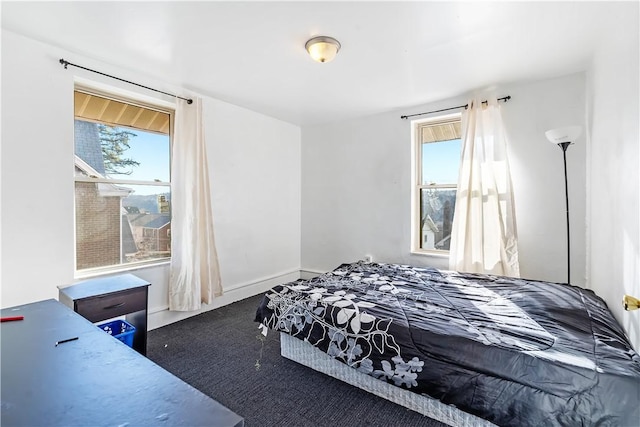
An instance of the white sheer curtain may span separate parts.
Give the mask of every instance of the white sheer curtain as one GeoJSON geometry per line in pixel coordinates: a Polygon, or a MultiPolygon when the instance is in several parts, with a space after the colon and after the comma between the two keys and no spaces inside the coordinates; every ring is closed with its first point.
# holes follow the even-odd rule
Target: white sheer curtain
{"type": "Polygon", "coordinates": [[[175,116],[175,125],[172,150],[171,179],[172,213],[171,235],[172,255],[170,270],[169,295],[169,310],[190,311],[199,309],[202,303],[211,303],[213,297],[222,295],[222,290],[214,234],[206,152],[202,120],[202,100],[195,97],[191,106],[179,98],[175,116]]]}
{"type": "Polygon", "coordinates": [[[462,115],[462,155],[451,237],[449,268],[458,271],[494,274],[515,277],[519,277],[519,267],[514,203],[507,152],[507,142],[499,105],[496,97],[488,97],[487,104],[483,105],[480,98],[469,101],[469,107],[462,115]]]}

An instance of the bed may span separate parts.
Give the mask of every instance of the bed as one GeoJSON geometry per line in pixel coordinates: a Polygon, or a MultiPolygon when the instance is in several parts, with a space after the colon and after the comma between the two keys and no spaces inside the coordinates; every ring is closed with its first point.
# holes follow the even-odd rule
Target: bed
{"type": "Polygon", "coordinates": [[[342,265],[332,271],[309,280],[300,280],[275,287],[266,293],[257,309],[256,320],[265,333],[269,329],[281,332],[282,355],[450,425],[638,425],[640,394],[640,358],[602,300],[591,291],[569,285],[488,275],[470,274],[404,265],[356,262],[342,265]]]}

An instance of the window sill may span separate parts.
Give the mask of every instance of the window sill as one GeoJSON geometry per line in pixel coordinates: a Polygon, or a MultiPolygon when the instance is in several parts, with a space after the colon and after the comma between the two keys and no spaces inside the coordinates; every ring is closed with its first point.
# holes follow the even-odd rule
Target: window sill
{"type": "Polygon", "coordinates": [[[76,271],[74,274],[74,279],[84,279],[113,274],[131,272],[144,269],[169,265],[172,260],[169,258],[165,258],[142,263],[130,264],[113,267],[106,267],[76,271]]]}
{"type": "Polygon", "coordinates": [[[449,257],[449,252],[445,252],[425,251],[413,250],[409,253],[412,255],[415,255],[429,257],[443,259],[448,259],[449,257]]]}

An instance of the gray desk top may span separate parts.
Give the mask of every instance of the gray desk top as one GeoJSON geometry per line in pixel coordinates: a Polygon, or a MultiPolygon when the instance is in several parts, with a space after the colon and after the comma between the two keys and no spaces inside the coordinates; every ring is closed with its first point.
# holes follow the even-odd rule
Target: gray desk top
{"type": "Polygon", "coordinates": [[[243,426],[242,418],[96,327],[91,323],[54,299],[1,310],[1,317],[24,315],[24,320],[0,323],[1,357],[1,426],[154,426],[243,426]],[[79,339],[56,345],[56,342],[75,337],[79,339]]]}

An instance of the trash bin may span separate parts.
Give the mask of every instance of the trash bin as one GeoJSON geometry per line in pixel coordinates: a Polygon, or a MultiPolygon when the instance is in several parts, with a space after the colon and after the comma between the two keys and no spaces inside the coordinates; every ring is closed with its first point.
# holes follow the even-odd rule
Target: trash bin
{"type": "Polygon", "coordinates": [[[123,320],[117,320],[97,325],[101,329],[124,343],[130,347],[134,346],[133,345],[133,339],[136,328],[129,323],[123,320]]]}

